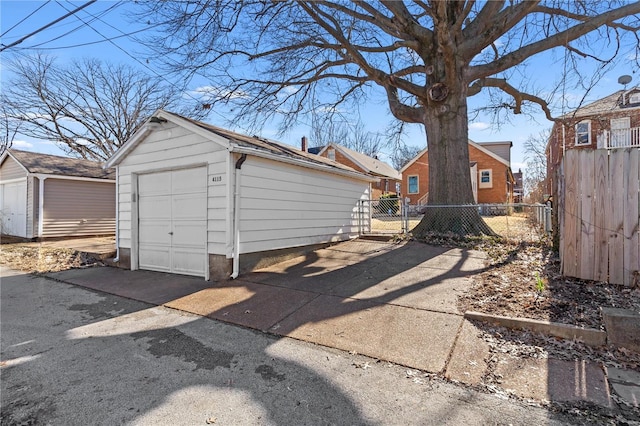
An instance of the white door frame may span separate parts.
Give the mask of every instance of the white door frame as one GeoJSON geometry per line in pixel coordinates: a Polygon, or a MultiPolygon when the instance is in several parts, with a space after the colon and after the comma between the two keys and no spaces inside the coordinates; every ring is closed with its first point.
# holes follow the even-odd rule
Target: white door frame
{"type": "Polygon", "coordinates": [[[131,251],[130,256],[131,270],[139,270],[139,187],[138,176],[143,175],[171,171],[190,169],[204,167],[205,169],[205,184],[206,190],[205,195],[206,199],[204,216],[206,219],[206,228],[207,235],[203,249],[205,258],[204,277],[205,280],[210,280],[210,270],[208,248],[208,206],[209,202],[208,191],[208,163],[197,163],[180,167],[168,168],[161,168],[136,172],[131,172],[131,201],[132,205],[131,212],[131,251]]]}

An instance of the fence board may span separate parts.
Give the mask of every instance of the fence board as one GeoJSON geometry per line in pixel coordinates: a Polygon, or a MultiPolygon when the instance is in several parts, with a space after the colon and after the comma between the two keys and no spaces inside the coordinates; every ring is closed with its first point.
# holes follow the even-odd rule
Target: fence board
{"type": "Polygon", "coordinates": [[[576,246],[577,230],[577,226],[579,217],[578,212],[578,179],[579,175],[578,160],[578,152],[573,150],[567,152],[565,158],[565,195],[564,202],[565,206],[564,213],[564,252],[563,273],[570,276],[577,276],[577,250],[576,246]]]}
{"type": "Polygon", "coordinates": [[[578,150],[578,157],[580,173],[579,184],[579,206],[580,218],[577,239],[576,271],[579,278],[586,279],[593,279],[593,265],[595,260],[595,256],[594,252],[595,248],[593,216],[594,189],[595,185],[594,176],[594,156],[592,150],[578,150]]]}
{"type": "Polygon", "coordinates": [[[606,209],[609,190],[608,183],[608,152],[605,150],[596,150],[594,153],[595,176],[594,177],[595,191],[593,207],[594,211],[593,219],[595,236],[594,234],[594,268],[593,279],[597,281],[608,281],[608,243],[607,218],[606,209]]]}
{"type": "Polygon", "coordinates": [[[622,194],[624,201],[624,221],[623,225],[624,237],[623,251],[624,255],[623,275],[624,285],[629,286],[633,285],[633,271],[640,271],[640,254],[638,249],[639,241],[638,227],[639,221],[639,199],[640,185],[638,181],[639,170],[639,150],[625,150],[624,163],[624,188],[622,194]]]}
{"type": "Polygon", "coordinates": [[[635,284],[640,266],[640,149],[618,149],[609,151],[603,150],[590,151],[584,150],[571,150],[566,153],[560,169],[565,172],[560,174],[558,181],[558,195],[560,243],[562,271],[565,275],[631,286],[635,284]]]}
{"type": "Polygon", "coordinates": [[[624,165],[624,151],[620,150],[615,150],[610,154],[609,163],[609,179],[610,183],[609,200],[609,204],[606,211],[608,219],[607,229],[609,230],[609,282],[621,284],[624,282],[623,275],[624,264],[623,260],[624,238],[623,229],[624,213],[622,199],[623,199],[624,165]]]}

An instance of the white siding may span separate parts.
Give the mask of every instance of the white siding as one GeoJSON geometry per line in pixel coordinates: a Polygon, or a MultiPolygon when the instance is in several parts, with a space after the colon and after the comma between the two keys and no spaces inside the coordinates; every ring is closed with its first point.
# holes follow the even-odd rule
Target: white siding
{"type": "Polygon", "coordinates": [[[7,156],[4,161],[0,167],[0,181],[4,181],[14,179],[25,177],[27,176],[27,173],[21,165],[16,162],[13,158],[7,156]]]}
{"type": "Polygon", "coordinates": [[[208,240],[208,254],[225,254],[225,245],[226,239],[224,232],[226,226],[225,219],[227,210],[226,201],[228,177],[226,172],[228,152],[222,146],[210,141],[184,128],[169,123],[164,125],[165,129],[154,131],[125,157],[119,165],[119,247],[132,248],[132,175],[164,170],[173,170],[207,164],[208,194],[207,216],[208,240]]]}
{"type": "Polygon", "coordinates": [[[358,235],[358,220],[357,216],[358,200],[369,198],[369,183],[367,182],[250,156],[241,168],[240,227],[240,253],[247,253],[350,239],[358,235]]]}

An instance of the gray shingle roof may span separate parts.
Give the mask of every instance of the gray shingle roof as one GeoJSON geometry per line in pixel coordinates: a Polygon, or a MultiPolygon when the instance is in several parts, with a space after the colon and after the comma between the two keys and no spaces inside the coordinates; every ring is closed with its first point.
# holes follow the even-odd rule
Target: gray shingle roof
{"type": "Polygon", "coordinates": [[[88,160],[63,157],[47,154],[38,153],[13,149],[9,149],[9,153],[23,166],[27,169],[29,173],[92,178],[115,180],[115,169],[104,170],[101,163],[88,160]]]}
{"type": "Polygon", "coordinates": [[[591,116],[615,111],[619,111],[631,108],[638,108],[638,105],[622,105],[622,97],[623,93],[637,90],[637,88],[629,90],[619,90],[610,95],[583,106],[569,113],[565,114],[562,118],[583,117],[591,116]]]}
{"type": "Polygon", "coordinates": [[[209,124],[188,118],[171,112],[169,113],[218,135],[238,145],[255,149],[275,155],[333,167],[334,168],[352,172],[357,171],[348,166],[339,163],[324,157],[300,150],[285,144],[279,142],[256,136],[250,136],[241,134],[209,124]]]}
{"type": "Polygon", "coordinates": [[[368,173],[377,176],[385,177],[397,180],[402,180],[402,177],[400,173],[388,164],[378,159],[370,157],[364,154],[337,144],[329,144],[329,146],[341,151],[357,163],[368,173]]]}

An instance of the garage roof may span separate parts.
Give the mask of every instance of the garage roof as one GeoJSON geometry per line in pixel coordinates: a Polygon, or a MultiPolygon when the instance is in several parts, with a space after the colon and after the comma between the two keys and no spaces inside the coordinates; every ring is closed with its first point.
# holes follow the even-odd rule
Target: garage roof
{"type": "Polygon", "coordinates": [[[89,160],[64,157],[53,155],[12,149],[8,149],[7,154],[24,167],[28,173],[35,174],[39,174],[93,178],[109,180],[115,180],[115,169],[103,169],[103,163],[96,162],[89,160]]]}
{"type": "Polygon", "coordinates": [[[177,114],[158,109],[147,121],[146,124],[107,161],[105,167],[112,167],[116,165],[148,135],[153,130],[150,126],[152,118],[164,119],[189,129],[208,138],[217,143],[225,145],[229,151],[259,156],[305,167],[317,168],[336,173],[350,176],[369,181],[376,181],[378,180],[358,171],[352,168],[329,159],[306,152],[276,141],[256,136],[250,136],[238,133],[206,123],[181,116],[177,114]]]}

